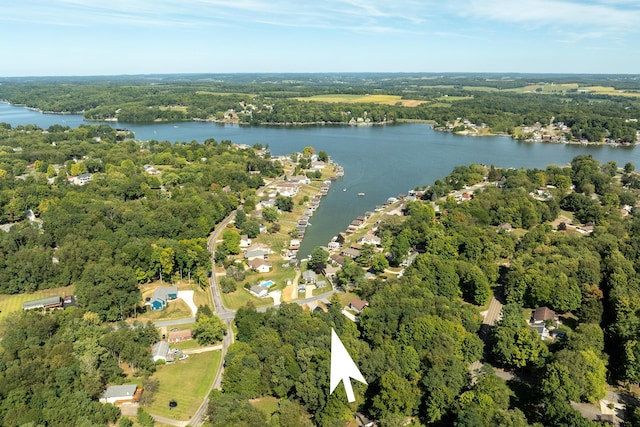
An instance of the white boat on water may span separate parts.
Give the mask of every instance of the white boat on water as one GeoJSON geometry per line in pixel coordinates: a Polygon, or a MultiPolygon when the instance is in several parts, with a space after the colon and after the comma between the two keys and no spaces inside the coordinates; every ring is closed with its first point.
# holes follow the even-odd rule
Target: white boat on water
{"type": "Polygon", "coordinates": [[[364,192],[359,192],[357,195],[361,197],[366,195],[365,194],[364,192]]]}

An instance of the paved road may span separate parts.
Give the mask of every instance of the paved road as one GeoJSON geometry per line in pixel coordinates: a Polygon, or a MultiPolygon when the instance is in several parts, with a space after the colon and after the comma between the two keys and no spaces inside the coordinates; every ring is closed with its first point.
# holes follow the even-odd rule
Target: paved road
{"type": "Polygon", "coordinates": [[[159,328],[172,326],[177,325],[183,325],[188,324],[195,323],[195,319],[193,316],[189,318],[177,319],[161,321],[154,322],[154,325],[159,328]]]}
{"type": "MultiPolygon", "coordinates": [[[[212,273],[209,286],[214,306],[214,313],[224,321],[227,325],[227,333],[224,337],[222,343],[219,347],[222,352],[220,364],[216,374],[216,376],[203,401],[196,412],[188,422],[177,421],[151,414],[156,421],[179,427],[188,425],[195,426],[199,426],[205,421],[207,408],[209,403],[209,395],[213,389],[221,389],[222,376],[224,369],[224,358],[229,347],[234,341],[234,337],[231,325],[235,316],[236,312],[225,307],[223,303],[215,272],[215,267],[213,258],[216,242],[221,233],[234,218],[236,212],[232,212],[226,219],[222,221],[210,235],[208,239],[208,248],[211,253],[212,261],[212,273]]],[[[326,298],[328,299],[338,291],[332,290],[322,294],[296,301],[300,305],[306,304],[326,298]]],[[[181,324],[186,324],[195,322],[195,318],[182,319],[154,322],[158,327],[164,327],[181,324]]],[[[259,307],[257,311],[261,312],[265,311],[273,306],[259,307]]],[[[298,286],[294,282],[293,286],[298,286]]]]}
{"type": "MultiPolygon", "coordinates": [[[[214,255],[216,242],[218,238],[235,216],[235,210],[218,225],[208,238],[208,248],[211,254],[212,266],[212,272],[209,286],[214,306],[214,313],[224,321],[227,325],[227,333],[224,337],[221,345],[216,347],[222,350],[221,360],[217,372],[216,377],[209,389],[203,401],[195,413],[189,421],[178,421],[151,414],[156,421],[179,427],[183,427],[187,425],[198,426],[204,422],[209,401],[208,397],[211,391],[215,388],[219,389],[221,385],[221,381],[224,364],[224,358],[229,347],[234,342],[233,332],[231,327],[231,323],[235,315],[235,311],[229,310],[223,304],[215,273],[214,255]]],[[[195,323],[195,318],[182,319],[154,322],[157,327],[164,327],[182,324],[195,323]]]]}
{"type": "MultiPolygon", "coordinates": [[[[502,298],[503,291],[501,287],[497,287],[495,290],[489,305],[488,309],[484,315],[483,322],[480,331],[480,336],[485,344],[485,349],[487,347],[491,329],[501,317],[502,309],[502,305],[498,298],[502,298]]],[[[482,360],[479,360],[472,363],[469,367],[469,371],[472,376],[472,383],[475,383],[477,375],[483,364],[482,360]]]]}

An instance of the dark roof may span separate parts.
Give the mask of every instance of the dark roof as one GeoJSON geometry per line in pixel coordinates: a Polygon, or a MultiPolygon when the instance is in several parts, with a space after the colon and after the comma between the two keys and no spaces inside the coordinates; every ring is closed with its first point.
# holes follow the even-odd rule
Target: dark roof
{"type": "Polygon", "coordinates": [[[355,298],[350,302],[350,306],[355,309],[360,310],[364,309],[365,307],[369,305],[368,301],[357,299],[359,298],[355,298]]]}
{"type": "Polygon", "coordinates": [[[534,323],[535,322],[543,322],[547,320],[554,319],[556,315],[556,313],[552,310],[547,307],[540,307],[535,310],[533,318],[534,323]]]}

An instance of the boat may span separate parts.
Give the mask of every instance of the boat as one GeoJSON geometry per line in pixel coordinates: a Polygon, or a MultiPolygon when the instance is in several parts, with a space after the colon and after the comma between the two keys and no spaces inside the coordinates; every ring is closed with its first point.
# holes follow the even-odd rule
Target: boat
{"type": "Polygon", "coordinates": [[[361,196],[365,196],[365,193],[363,192],[360,192],[356,195],[363,197],[361,196]]]}

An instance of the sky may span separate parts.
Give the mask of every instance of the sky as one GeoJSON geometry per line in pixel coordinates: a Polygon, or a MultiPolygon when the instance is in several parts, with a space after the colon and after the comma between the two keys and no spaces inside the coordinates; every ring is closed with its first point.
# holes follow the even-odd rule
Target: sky
{"type": "Polygon", "coordinates": [[[640,0],[202,0],[4,0],[0,6],[0,76],[67,76],[182,73],[363,72],[434,72],[577,73],[640,74],[640,0]]]}

